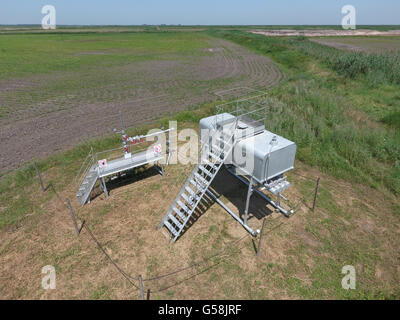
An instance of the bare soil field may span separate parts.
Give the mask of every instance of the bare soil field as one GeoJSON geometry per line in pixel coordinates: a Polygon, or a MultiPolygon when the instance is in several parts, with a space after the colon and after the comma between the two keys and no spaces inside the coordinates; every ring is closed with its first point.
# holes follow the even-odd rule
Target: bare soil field
{"type": "Polygon", "coordinates": [[[314,38],[310,40],[324,45],[333,47],[339,49],[360,52],[377,53],[396,52],[400,52],[400,37],[369,37],[365,38],[355,37],[331,37],[327,38],[314,38]]]}
{"type": "MultiPolygon", "coordinates": [[[[242,86],[247,86],[264,89],[275,86],[284,76],[277,66],[268,58],[225,40],[219,40],[208,37],[205,46],[192,55],[164,53],[150,59],[139,56],[138,61],[119,66],[103,64],[88,69],[71,72],[56,72],[10,79],[0,80],[0,147],[1,153],[0,172],[17,168],[20,164],[37,157],[40,158],[80,142],[88,138],[111,133],[114,128],[120,129],[118,112],[123,111],[125,126],[131,126],[150,121],[155,118],[201,103],[215,99],[214,91],[242,86]]],[[[72,54],[77,56],[92,56],[106,60],[109,51],[77,51],[72,54]]],[[[146,56],[151,52],[140,52],[146,56]]]]}

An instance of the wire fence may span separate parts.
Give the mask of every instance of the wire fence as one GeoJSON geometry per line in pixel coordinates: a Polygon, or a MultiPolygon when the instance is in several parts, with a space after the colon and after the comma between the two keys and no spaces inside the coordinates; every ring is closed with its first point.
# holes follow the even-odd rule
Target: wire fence
{"type": "MultiPolygon", "coordinates": [[[[144,288],[143,283],[147,283],[149,288],[147,294],[147,299],[150,299],[150,292],[155,293],[162,292],[171,288],[177,286],[206,272],[217,266],[235,253],[231,250],[234,248],[239,251],[247,244],[243,241],[251,236],[248,233],[226,245],[222,250],[218,251],[199,261],[169,272],[144,279],[138,275],[133,276],[124,270],[105,250],[101,243],[93,233],[87,222],[76,215],[68,199],[63,199],[51,183],[46,188],[41,174],[35,165],[41,189],[44,192],[51,190],[64,208],[71,211],[72,219],[76,227],[77,234],[80,235],[82,230],[85,230],[98,249],[133,288],[139,291],[142,298],[144,297],[144,288]],[[164,286],[157,286],[156,281],[173,278],[172,283],[164,286]],[[180,280],[176,277],[192,270],[196,271],[180,280]],[[76,226],[79,221],[80,227],[76,226]],[[151,291],[150,287],[156,288],[151,291]],[[200,267],[200,271],[196,269],[200,267]]],[[[306,205],[310,198],[316,200],[318,188],[318,183],[315,189],[307,195],[302,197],[296,202],[292,208],[296,214],[302,205],[306,205]]],[[[264,232],[259,234],[260,239],[265,235],[273,231],[283,225],[283,222],[271,228],[265,228],[264,232]]],[[[315,177],[309,177],[293,172],[304,179],[311,181],[315,181],[315,177]]],[[[180,179],[187,173],[183,171],[176,179],[180,179]]]]}

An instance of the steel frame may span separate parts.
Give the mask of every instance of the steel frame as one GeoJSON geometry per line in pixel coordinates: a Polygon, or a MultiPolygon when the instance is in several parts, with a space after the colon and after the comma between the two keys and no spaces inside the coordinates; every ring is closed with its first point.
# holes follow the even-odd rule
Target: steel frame
{"type": "MultiPolygon", "coordinates": [[[[101,174],[97,166],[97,171],[99,179],[100,186],[104,193],[107,199],[109,195],[106,184],[104,177],[110,176],[114,174],[123,172],[146,164],[153,163],[154,168],[164,177],[165,175],[164,170],[164,166],[161,164],[159,164],[159,160],[164,156],[158,157],[145,162],[136,164],[126,168],[115,169],[115,170],[107,174],[101,174]]],[[[175,130],[173,127],[168,129],[146,135],[139,136],[141,139],[145,139],[148,137],[159,135],[161,133],[167,133],[168,137],[166,142],[167,148],[165,153],[168,160],[170,156],[170,151],[169,147],[170,143],[170,139],[169,135],[170,131],[175,130]]],[[[124,155],[128,154],[127,149],[126,140],[122,139],[124,155]]],[[[126,131],[122,130],[121,135],[124,136],[126,131]]],[[[97,154],[95,156],[96,161],[95,166],[97,162],[97,154]]],[[[131,158],[135,156],[135,154],[131,154],[131,158]]],[[[125,158],[115,160],[125,160],[125,158]]],[[[103,153],[111,150],[107,150],[102,152],[103,153]]],[[[122,124],[122,119],[121,122],[122,124]]]]}
{"type": "Polygon", "coordinates": [[[286,217],[290,217],[294,212],[292,209],[288,210],[284,209],[280,204],[280,198],[283,197],[279,191],[277,197],[277,201],[274,201],[269,197],[259,190],[259,188],[263,188],[264,186],[255,181],[252,177],[248,180],[237,174],[229,167],[225,166],[228,172],[236,178],[243,183],[248,186],[248,188],[245,207],[244,218],[242,219],[237,215],[218,198],[216,194],[209,189],[205,192],[217,203],[226,211],[237,221],[253,236],[257,236],[260,232],[260,230],[253,230],[248,224],[249,204],[250,206],[251,197],[254,192],[256,193],[265,200],[277,210],[282,213],[286,217]]]}

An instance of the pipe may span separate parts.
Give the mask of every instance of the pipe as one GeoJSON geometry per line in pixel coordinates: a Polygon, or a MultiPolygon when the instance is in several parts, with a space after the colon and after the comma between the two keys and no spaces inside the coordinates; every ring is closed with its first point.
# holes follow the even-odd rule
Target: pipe
{"type": "Polygon", "coordinates": [[[257,235],[259,232],[259,230],[255,231],[251,229],[248,225],[244,224],[244,222],[236,215],[219,199],[218,199],[216,195],[208,189],[207,188],[206,193],[209,195],[224,209],[236,220],[253,236],[257,236],[257,235]]]}
{"type": "MultiPolygon", "coordinates": [[[[276,203],[270,198],[259,190],[255,189],[254,191],[260,196],[268,202],[275,208],[277,209],[283,214],[287,217],[288,217],[295,212],[292,210],[286,210],[276,203]]],[[[227,167],[227,171],[242,182],[247,185],[249,185],[249,182],[245,179],[237,175],[228,168],[227,167]]]]}

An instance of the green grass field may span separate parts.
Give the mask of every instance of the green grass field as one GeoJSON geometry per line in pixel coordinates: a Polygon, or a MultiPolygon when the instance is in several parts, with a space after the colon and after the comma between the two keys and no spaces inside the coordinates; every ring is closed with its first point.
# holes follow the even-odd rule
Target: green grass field
{"type": "MultiPolygon", "coordinates": [[[[248,240],[227,255],[218,266],[182,282],[166,291],[152,295],[153,299],[177,299],[216,298],[266,299],[283,298],[324,299],[398,299],[400,295],[398,263],[400,204],[400,84],[389,77],[389,73],[398,80],[398,69],[390,67],[394,60],[387,60],[387,71],[375,82],[374,77],[382,71],[376,65],[361,71],[355,67],[378,57],[374,54],[351,60],[347,52],[323,46],[301,38],[275,38],[251,34],[234,27],[219,28],[214,27],[204,31],[176,32],[158,32],[152,28],[146,32],[63,34],[0,34],[0,79],[24,78],[34,75],[96,70],[102,64],[117,66],[138,59],[160,58],[167,54],[191,55],[193,51],[204,47],[208,37],[228,40],[273,59],[286,74],[286,80],[274,88],[269,89],[270,108],[267,120],[268,129],[296,142],[298,146],[296,170],[288,175],[292,185],[288,195],[303,203],[299,212],[289,220],[268,220],[268,231],[260,259],[255,258],[252,242],[248,240]],[[357,290],[344,291],[340,286],[341,268],[346,263],[357,267],[357,290]],[[316,213],[309,211],[315,180],[318,176],[323,176],[316,213]],[[42,44],[52,48],[41,53],[42,44]],[[358,72],[348,73],[353,67],[358,72]]],[[[0,297],[25,298],[78,298],[97,299],[137,297],[99,252],[86,238],[75,239],[71,225],[63,220],[69,214],[58,203],[53,192],[40,193],[34,167],[31,162],[25,168],[0,176],[0,233],[5,242],[0,246],[0,260],[5,281],[0,284],[0,297]],[[29,274],[40,271],[39,266],[53,263],[60,274],[63,286],[52,296],[43,296],[33,276],[22,284],[13,269],[29,274]],[[22,256],[29,264],[17,263],[22,256]]],[[[209,256],[221,249],[240,233],[229,216],[215,206],[207,216],[200,218],[175,247],[160,244],[154,249],[156,234],[153,227],[162,213],[146,202],[135,201],[149,197],[155,189],[167,200],[181,185],[175,166],[166,181],[155,179],[117,189],[111,199],[96,199],[89,205],[77,210],[119,263],[148,277],[165,272],[165,267],[179,261],[185,265],[209,256]],[[138,213],[137,226],[130,219],[138,213]],[[185,256],[188,249],[193,254],[185,256]]],[[[90,140],[37,163],[47,183],[52,185],[64,197],[73,197],[75,190],[71,182],[92,145],[98,150],[120,147],[120,136],[115,135],[90,140]]],[[[197,128],[199,119],[215,112],[215,102],[209,102],[193,110],[181,112],[128,131],[133,136],[167,124],[169,119],[178,119],[181,129],[186,127],[197,128]]],[[[237,196],[234,189],[226,198],[237,196]]]]}
{"type": "Polygon", "coordinates": [[[89,70],[97,65],[111,66],[127,64],[139,60],[150,60],[159,58],[166,54],[192,54],[196,50],[204,47],[205,36],[199,34],[194,37],[191,33],[162,33],[154,34],[150,37],[145,33],[87,34],[46,34],[34,35],[30,34],[8,35],[1,35],[0,40],[0,79],[7,79],[30,75],[44,74],[60,72],[69,72],[89,70]]]}

